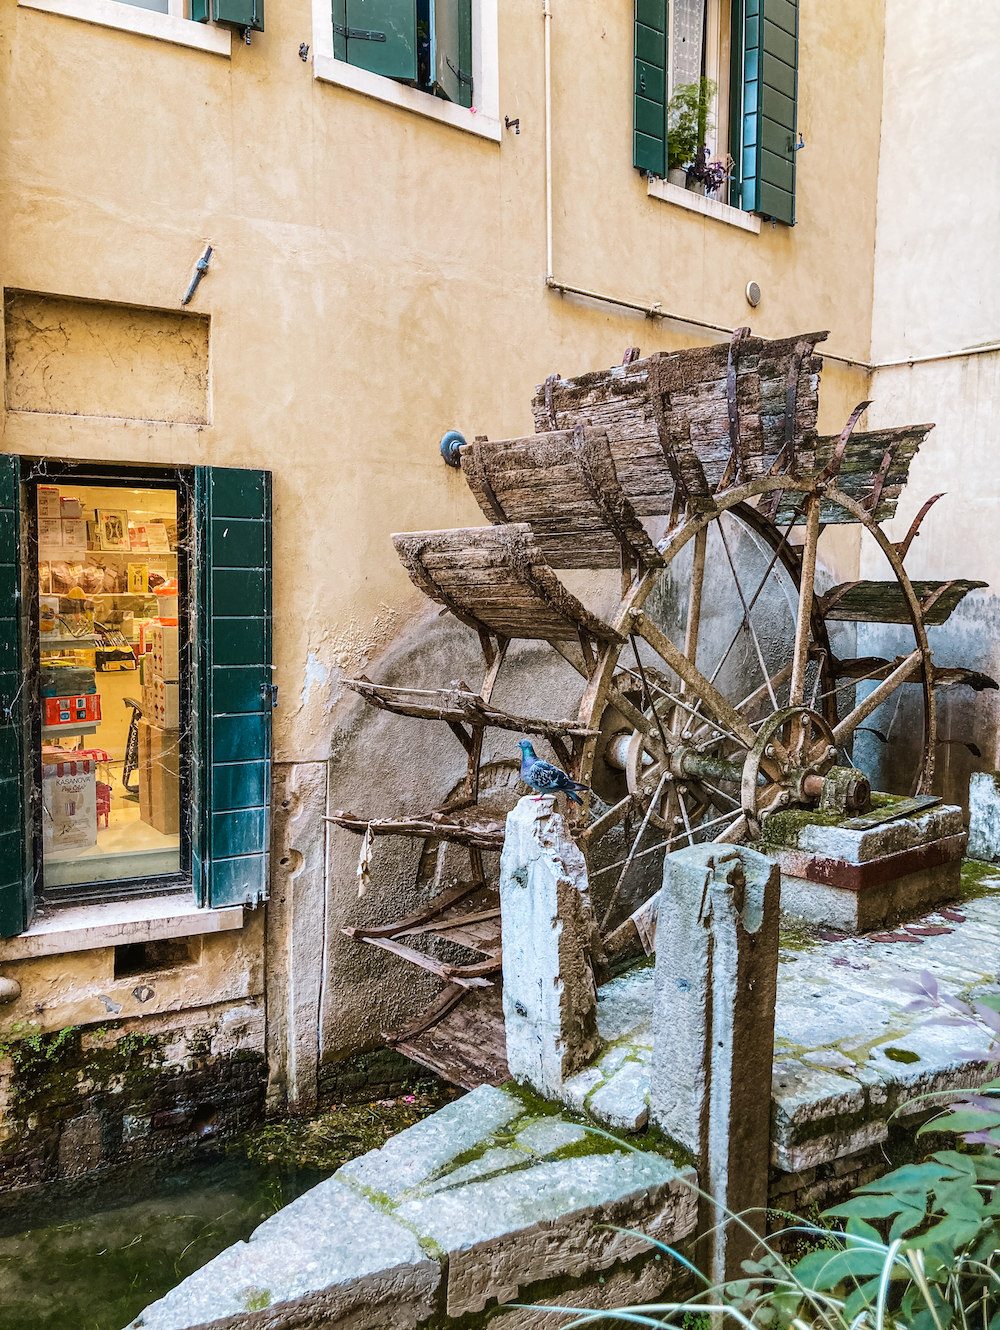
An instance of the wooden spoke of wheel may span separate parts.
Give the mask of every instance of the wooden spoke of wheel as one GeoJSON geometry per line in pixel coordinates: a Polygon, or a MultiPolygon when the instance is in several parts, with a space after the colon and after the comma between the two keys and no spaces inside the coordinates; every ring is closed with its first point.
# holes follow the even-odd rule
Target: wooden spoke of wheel
{"type": "Polygon", "coordinates": [[[799,601],[795,635],[789,696],[789,705],[799,705],[803,700],[810,642],[810,632],[814,595],[814,587],[821,498],[819,494],[811,494],[808,501],[806,519],[806,538],[802,553],[801,574],[799,585],[799,601]]]}
{"type": "MultiPolygon", "coordinates": [[[[692,664],[696,665],[701,616],[701,608],[706,560],[708,533],[708,527],[704,526],[696,533],[695,540],[684,648],[684,655],[692,664]]],[[[684,692],[686,685],[682,680],[681,691],[684,692]]]]}

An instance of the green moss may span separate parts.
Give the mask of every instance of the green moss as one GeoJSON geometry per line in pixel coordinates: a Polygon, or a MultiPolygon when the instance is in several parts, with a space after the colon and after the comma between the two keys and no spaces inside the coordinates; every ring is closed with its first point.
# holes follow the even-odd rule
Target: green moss
{"type": "Polygon", "coordinates": [[[970,900],[1000,893],[1000,870],[994,865],[981,861],[966,859],[961,864],[960,899],[970,900]]]}
{"type": "Polygon", "coordinates": [[[251,1287],[242,1290],[241,1296],[246,1311],[254,1311],[267,1309],[271,1304],[271,1293],[269,1289],[261,1290],[251,1287]]]}
{"type": "Polygon", "coordinates": [[[817,927],[802,921],[784,919],[781,923],[779,929],[779,951],[809,951],[820,945],[821,940],[818,936],[817,927]]]}
{"type": "Polygon", "coordinates": [[[920,1061],[920,1055],[910,1050],[894,1047],[885,1047],[882,1051],[889,1060],[899,1063],[910,1064],[920,1061]]]}

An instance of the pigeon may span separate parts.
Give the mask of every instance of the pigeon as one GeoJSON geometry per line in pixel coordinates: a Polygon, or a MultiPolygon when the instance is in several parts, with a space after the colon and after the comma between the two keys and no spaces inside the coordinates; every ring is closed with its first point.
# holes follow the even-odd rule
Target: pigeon
{"type": "Polygon", "coordinates": [[[522,753],[520,773],[521,780],[536,792],[538,797],[550,794],[564,793],[576,803],[582,805],[582,801],[576,792],[588,790],[587,786],[575,781],[561,769],[537,757],[530,742],[522,739],[519,744],[522,753]]]}

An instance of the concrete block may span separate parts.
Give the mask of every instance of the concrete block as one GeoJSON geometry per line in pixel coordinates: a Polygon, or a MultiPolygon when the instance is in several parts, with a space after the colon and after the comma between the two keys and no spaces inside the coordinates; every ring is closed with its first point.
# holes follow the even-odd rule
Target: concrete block
{"type": "Polygon", "coordinates": [[[610,1153],[553,1161],[422,1199],[405,1200],[395,1211],[396,1216],[422,1238],[430,1239],[448,1256],[447,1314],[454,1317],[482,1310],[491,1297],[503,1302],[515,1299],[519,1288],[543,1279],[581,1275],[630,1259],[648,1247],[644,1239],[596,1227],[605,1224],[638,1230],[672,1244],[694,1228],[697,1213],[695,1193],[682,1180],[682,1176],[694,1181],[693,1169],[682,1173],[659,1155],[610,1153]]]}
{"type": "Polygon", "coordinates": [[[584,1067],[599,1049],[596,990],[590,952],[594,931],[584,858],[555,809],[554,797],[522,798],[507,817],[505,843],[501,858],[500,889],[503,956],[503,999],[508,1063],[513,1079],[527,1084],[547,1098],[559,1098],[563,1083],[584,1067]]]}
{"type": "Polygon", "coordinates": [[[749,1223],[763,1234],[777,973],[779,902],[778,867],[753,850],[708,843],[666,855],[657,936],[656,982],[653,1013],[654,1054],[650,1108],[653,1123],[696,1154],[701,1186],[715,1202],[702,1201],[699,1227],[709,1235],[699,1253],[699,1265],[713,1283],[738,1277],[742,1260],[750,1258],[755,1238],[743,1228],[725,1222],[721,1212],[755,1212],[749,1223]]]}
{"type": "Polygon", "coordinates": [[[888,855],[899,853],[941,839],[965,833],[962,809],[956,805],[938,804],[920,815],[900,817],[864,830],[853,829],[840,824],[826,825],[808,820],[799,812],[780,812],[768,819],[765,852],[772,846],[803,850],[822,858],[840,859],[852,864],[861,864],[888,855]]]}
{"type": "Polygon", "coordinates": [[[1000,772],[973,772],[970,777],[969,794],[969,809],[970,817],[967,853],[970,858],[987,862],[1000,862],[1000,772]]]}
{"type": "Polygon", "coordinates": [[[394,1201],[404,1192],[425,1182],[456,1157],[472,1149],[490,1137],[492,1133],[525,1113],[521,1101],[513,1094],[484,1085],[389,1140],[381,1149],[370,1152],[344,1165],[336,1176],[357,1189],[366,1189],[394,1201]]]}
{"type": "Polygon", "coordinates": [[[809,922],[838,929],[850,934],[858,934],[891,927],[902,921],[911,920],[960,895],[961,859],[956,858],[949,862],[910,873],[863,891],[848,890],[781,873],[781,909],[783,914],[809,922]]]}
{"type": "Polygon", "coordinates": [[[645,1127],[649,1116],[649,1099],[651,1070],[648,1064],[636,1061],[630,1061],[622,1064],[614,1074],[590,1095],[587,1105],[588,1112],[601,1123],[611,1128],[635,1133],[645,1127]]]}
{"type": "Polygon", "coordinates": [[[518,1133],[516,1140],[517,1145],[541,1156],[552,1154],[570,1145],[579,1143],[587,1138],[587,1133],[584,1128],[564,1121],[560,1118],[552,1118],[534,1122],[518,1133]]]}
{"type": "Polygon", "coordinates": [[[315,1187],[260,1226],[249,1239],[226,1250],[141,1313],[131,1326],[143,1330],[183,1330],[204,1325],[237,1328],[262,1323],[272,1330],[287,1326],[338,1324],[349,1316],[352,1330],[408,1330],[430,1315],[441,1274],[439,1263],[427,1258],[413,1234],[334,1178],[315,1187]],[[247,1315],[267,1309],[266,1319],[247,1315]]]}

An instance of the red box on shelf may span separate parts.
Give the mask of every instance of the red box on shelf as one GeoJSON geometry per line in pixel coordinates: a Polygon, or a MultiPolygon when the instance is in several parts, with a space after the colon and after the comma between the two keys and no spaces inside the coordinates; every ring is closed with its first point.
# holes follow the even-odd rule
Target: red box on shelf
{"type": "Polygon", "coordinates": [[[44,722],[46,726],[83,724],[92,724],[101,720],[101,708],[100,695],[95,693],[61,698],[45,698],[45,717],[44,722]]]}

